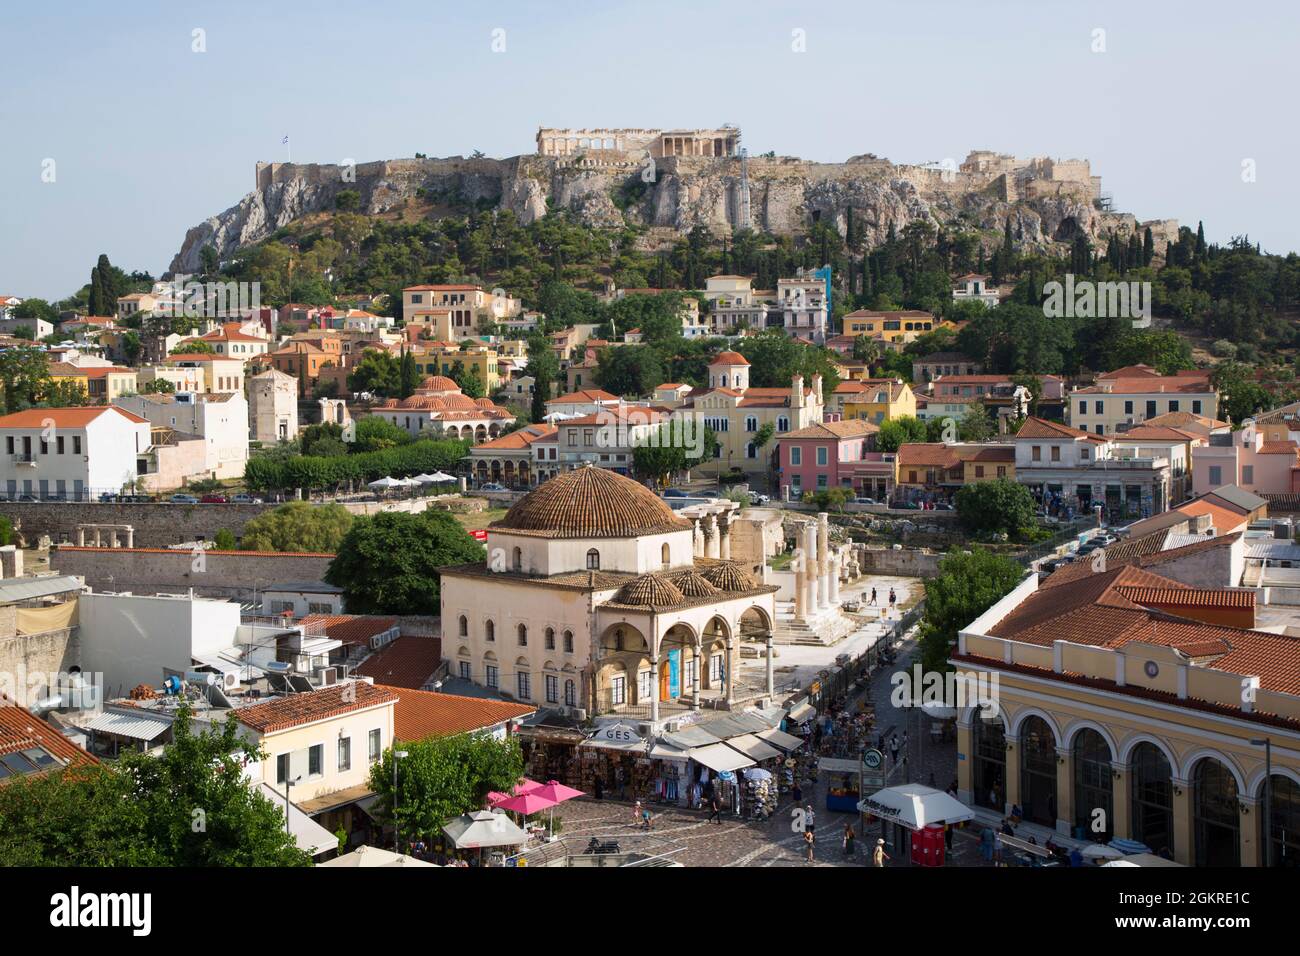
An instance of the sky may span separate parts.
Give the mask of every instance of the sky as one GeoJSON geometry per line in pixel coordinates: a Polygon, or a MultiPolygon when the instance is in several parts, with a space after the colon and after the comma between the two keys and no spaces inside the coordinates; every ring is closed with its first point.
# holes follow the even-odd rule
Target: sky
{"type": "Polygon", "coordinates": [[[100,252],[126,271],[164,272],[189,227],[234,205],[253,188],[255,161],[360,162],[425,154],[510,156],[534,151],[537,127],[740,127],[747,149],[834,163],[866,152],[904,163],[959,161],[972,149],[1089,160],[1116,208],[1146,219],[1202,220],[1212,243],[1246,233],[1272,253],[1300,250],[1300,181],[1290,164],[1300,155],[1300,130],[1288,106],[1300,79],[1300,4],[1284,2],[993,0],[799,0],[656,0],[342,2],[141,0],[21,3],[8,0],[0,8],[4,52],[0,96],[0,294],[59,299],[83,286],[100,252]]]}

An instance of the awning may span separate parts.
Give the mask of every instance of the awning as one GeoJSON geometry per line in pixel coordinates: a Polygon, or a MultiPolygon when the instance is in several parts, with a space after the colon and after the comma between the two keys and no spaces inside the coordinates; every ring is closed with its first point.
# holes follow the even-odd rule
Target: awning
{"type": "Polygon", "coordinates": [[[659,741],[655,741],[652,745],[649,751],[648,756],[655,759],[661,759],[685,761],[691,756],[689,750],[681,749],[659,741]]]}
{"type": "Polygon", "coordinates": [[[234,656],[238,654],[237,648],[226,652],[220,652],[200,655],[192,654],[192,660],[198,663],[209,667],[221,674],[234,674],[237,680],[243,681],[256,679],[265,676],[265,671],[257,665],[245,662],[241,662],[234,656]]]}
{"type": "Polygon", "coordinates": [[[369,784],[359,784],[351,787],[327,793],[309,800],[302,801],[297,804],[303,811],[312,816],[349,805],[375,795],[369,784]]]}
{"type": "Polygon", "coordinates": [[[726,745],[738,751],[755,760],[759,761],[783,756],[783,752],[752,734],[748,734],[726,740],[726,745]]]}
{"type": "Polygon", "coordinates": [[[634,726],[624,723],[613,723],[597,729],[595,733],[584,741],[581,745],[626,751],[639,751],[644,752],[647,746],[647,740],[640,736],[638,729],[634,726]]]}
{"type": "Polygon", "coordinates": [[[858,804],[860,811],[900,824],[912,830],[919,830],[930,824],[966,822],[974,818],[972,810],[945,792],[917,784],[904,784],[876,791],[858,804]]]}
{"type": "Polygon", "coordinates": [[[747,767],[754,766],[756,762],[738,751],[720,743],[694,748],[689,753],[690,758],[716,772],[733,771],[747,767]]]}
{"type": "MultiPolygon", "coordinates": [[[[299,848],[314,856],[338,848],[338,838],[312,819],[297,806],[290,801],[287,805],[289,831],[299,848]]],[[[285,797],[266,783],[259,784],[262,793],[272,804],[282,809],[286,807],[285,797]]]]}
{"type": "Polygon", "coordinates": [[[814,707],[805,700],[792,708],[788,713],[788,719],[796,723],[802,723],[808,720],[815,718],[817,714],[816,708],[814,707]]]}
{"type": "Polygon", "coordinates": [[[788,752],[792,752],[805,744],[802,739],[775,728],[758,732],[756,736],[769,743],[788,752]]]}
{"type": "Polygon", "coordinates": [[[720,743],[722,739],[708,732],[697,726],[687,726],[673,732],[662,735],[663,740],[673,746],[688,750],[692,748],[706,746],[712,744],[720,743]]]}
{"type": "Polygon", "coordinates": [[[148,742],[153,740],[167,731],[172,724],[169,720],[143,715],[131,715],[110,711],[102,713],[89,723],[83,726],[82,729],[99,733],[106,733],[148,742]]]}

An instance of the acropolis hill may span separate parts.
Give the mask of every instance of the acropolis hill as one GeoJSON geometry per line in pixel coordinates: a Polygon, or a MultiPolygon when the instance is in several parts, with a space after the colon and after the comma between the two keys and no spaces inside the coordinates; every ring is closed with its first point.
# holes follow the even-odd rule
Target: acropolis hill
{"type": "Polygon", "coordinates": [[[201,248],[211,243],[223,258],[304,216],[334,209],[337,193],[353,189],[360,195],[360,211],[372,215],[394,214],[416,200],[451,213],[459,206],[490,201],[528,223],[544,215],[549,205],[569,211],[588,225],[614,227],[626,224],[649,227],[643,243],[651,249],[698,225],[722,234],[744,225],[775,234],[801,234],[814,222],[831,222],[844,232],[849,208],[870,244],[884,240],[891,223],[899,230],[916,218],[1000,232],[1008,215],[1017,244],[1033,249],[1070,241],[1078,230],[1093,240],[1112,231],[1125,234],[1150,224],[1158,251],[1178,231],[1175,220],[1138,223],[1132,215],[1109,211],[1087,160],[1021,159],[988,151],[973,151],[963,161],[924,166],[896,164],[868,153],[840,163],[817,163],[793,157],[741,156],[739,128],[705,129],[538,129],[537,152],[505,159],[482,158],[400,159],[363,163],[351,168],[340,165],[257,163],[255,189],[234,206],[190,229],[170,268],[173,272],[199,272],[201,248]]]}

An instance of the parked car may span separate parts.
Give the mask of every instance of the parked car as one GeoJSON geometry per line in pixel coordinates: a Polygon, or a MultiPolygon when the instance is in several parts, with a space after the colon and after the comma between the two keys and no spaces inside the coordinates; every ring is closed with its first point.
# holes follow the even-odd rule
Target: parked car
{"type": "Polygon", "coordinates": [[[663,497],[668,498],[685,498],[690,497],[689,493],[681,489],[669,488],[663,493],[663,497]]]}
{"type": "Polygon", "coordinates": [[[873,505],[877,504],[874,498],[862,496],[858,496],[853,499],[853,503],[863,505],[873,505]]]}
{"type": "Polygon", "coordinates": [[[119,495],[115,493],[105,492],[100,495],[98,500],[102,503],[113,503],[119,501],[119,495]]]}
{"type": "Polygon", "coordinates": [[[200,499],[195,496],[181,493],[177,493],[172,495],[168,500],[172,503],[185,504],[200,504],[200,499]]]}
{"type": "Polygon", "coordinates": [[[690,496],[714,499],[720,497],[720,495],[718,491],[711,489],[692,492],[690,496]]]}
{"type": "Polygon", "coordinates": [[[753,491],[749,492],[749,500],[750,504],[756,506],[765,505],[770,502],[769,496],[753,491]]]}
{"type": "Polygon", "coordinates": [[[264,503],[264,499],[244,493],[238,493],[230,497],[230,502],[238,504],[260,504],[264,503]]]}
{"type": "Polygon", "coordinates": [[[229,500],[227,496],[220,494],[210,493],[202,496],[201,503],[207,503],[220,504],[229,503],[229,500]]]}
{"type": "Polygon", "coordinates": [[[479,490],[485,492],[505,492],[509,490],[502,485],[494,482],[490,482],[481,486],[479,490]]]}

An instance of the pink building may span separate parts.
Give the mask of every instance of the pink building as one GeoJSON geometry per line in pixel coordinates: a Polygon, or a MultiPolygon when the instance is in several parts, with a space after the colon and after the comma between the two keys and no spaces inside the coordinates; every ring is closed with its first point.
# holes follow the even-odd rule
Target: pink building
{"type": "MultiPolygon", "coordinates": [[[[886,463],[878,452],[872,451],[879,427],[861,418],[814,424],[783,435],[778,439],[779,483],[783,497],[791,497],[836,487],[847,488],[870,496],[875,490],[875,479],[892,475],[892,463],[886,463]]],[[[887,493],[887,486],[880,490],[887,493]]]]}
{"type": "Polygon", "coordinates": [[[1193,453],[1193,494],[1204,494],[1224,485],[1236,485],[1255,494],[1287,494],[1300,493],[1300,450],[1294,440],[1266,441],[1265,432],[1248,419],[1239,431],[1210,434],[1208,445],[1196,448],[1193,453]]]}

